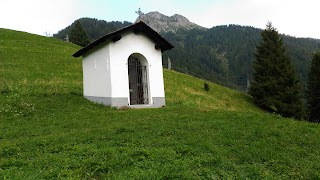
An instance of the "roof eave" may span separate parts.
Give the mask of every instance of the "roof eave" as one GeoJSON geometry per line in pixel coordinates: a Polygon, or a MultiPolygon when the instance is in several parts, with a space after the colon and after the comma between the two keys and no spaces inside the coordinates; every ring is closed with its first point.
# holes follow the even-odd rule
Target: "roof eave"
{"type": "Polygon", "coordinates": [[[83,55],[89,51],[91,49],[92,49],[102,43],[107,41],[109,39],[131,29],[132,29],[134,33],[139,33],[141,32],[145,34],[159,46],[162,52],[174,48],[174,46],[172,45],[159,34],[150,27],[141,21],[137,23],[132,25],[131,25],[119,30],[106,35],[98,39],[92,43],[84,47],[78,51],[74,54],[73,53],[73,57],[79,57],[83,55]]]}

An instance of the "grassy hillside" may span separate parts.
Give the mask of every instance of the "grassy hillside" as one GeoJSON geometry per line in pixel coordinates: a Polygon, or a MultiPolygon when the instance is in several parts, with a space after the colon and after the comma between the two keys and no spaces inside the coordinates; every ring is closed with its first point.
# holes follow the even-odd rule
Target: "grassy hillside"
{"type": "Polygon", "coordinates": [[[0,179],[101,179],[105,178],[120,179],[199,179],[203,178],[222,179],[230,178],[269,179],[315,179],[320,178],[320,129],[319,125],[282,118],[278,116],[262,112],[253,105],[250,96],[210,83],[210,92],[203,91],[203,81],[174,71],[164,71],[167,107],[158,109],[126,110],[117,110],[89,102],[82,97],[82,79],[81,60],[70,57],[80,47],[54,39],[8,30],[0,29],[0,179]]]}

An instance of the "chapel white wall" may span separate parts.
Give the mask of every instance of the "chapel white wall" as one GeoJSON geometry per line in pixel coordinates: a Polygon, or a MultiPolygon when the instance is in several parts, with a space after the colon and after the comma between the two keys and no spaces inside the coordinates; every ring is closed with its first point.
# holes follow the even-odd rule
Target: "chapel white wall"
{"type": "Polygon", "coordinates": [[[138,53],[142,55],[147,59],[148,63],[149,85],[149,89],[150,103],[152,103],[152,97],[165,97],[164,90],[163,76],[162,67],[162,55],[161,50],[155,50],[155,43],[143,34],[125,33],[127,34],[123,34],[121,40],[114,43],[111,42],[109,45],[110,64],[111,82],[112,84],[111,89],[111,93],[112,97],[126,97],[129,99],[128,69],[128,60],[129,56],[135,53],[138,53]]]}
{"type": "Polygon", "coordinates": [[[90,53],[90,52],[83,56],[83,80],[84,96],[105,97],[111,97],[110,68],[110,64],[109,47],[105,42],[104,44],[99,46],[94,52],[95,53],[90,53]]]}

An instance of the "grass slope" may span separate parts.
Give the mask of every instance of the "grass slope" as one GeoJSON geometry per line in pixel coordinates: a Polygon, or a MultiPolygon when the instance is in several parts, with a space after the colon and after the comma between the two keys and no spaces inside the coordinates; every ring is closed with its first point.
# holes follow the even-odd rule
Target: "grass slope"
{"type": "Polygon", "coordinates": [[[53,39],[4,29],[0,30],[0,179],[99,179],[103,178],[122,179],[199,179],[206,178],[219,179],[223,178],[250,179],[268,178],[273,179],[320,179],[320,129],[319,125],[285,119],[275,115],[264,113],[252,105],[250,97],[238,92],[210,83],[210,92],[204,91],[202,80],[171,71],[164,71],[167,107],[158,109],[126,110],[117,110],[89,102],[82,97],[82,78],[81,61],[70,56],[80,47],[53,39]]]}

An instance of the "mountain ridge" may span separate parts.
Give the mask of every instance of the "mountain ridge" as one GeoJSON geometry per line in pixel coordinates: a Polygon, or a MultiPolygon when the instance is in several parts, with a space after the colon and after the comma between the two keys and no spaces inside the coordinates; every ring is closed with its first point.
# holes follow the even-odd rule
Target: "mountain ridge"
{"type": "Polygon", "coordinates": [[[159,32],[166,32],[170,31],[174,32],[181,28],[188,29],[188,30],[196,28],[197,29],[207,29],[205,28],[200,26],[195,23],[191,22],[190,20],[183,16],[179,14],[175,14],[171,16],[168,16],[161,13],[157,11],[153,11],[146,14],[141,13],[135,22],[143,21],[145,23],[156,31],[159,32]]]}

